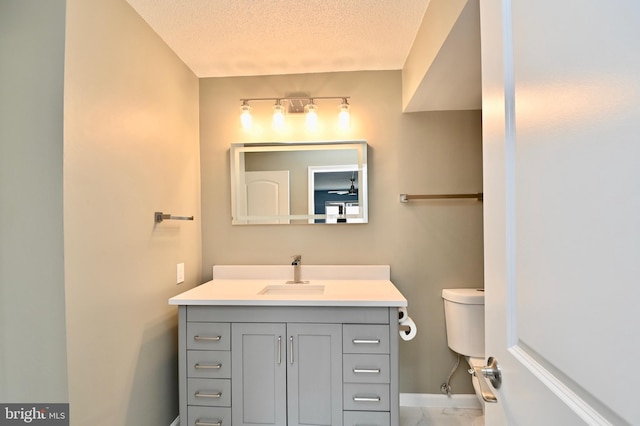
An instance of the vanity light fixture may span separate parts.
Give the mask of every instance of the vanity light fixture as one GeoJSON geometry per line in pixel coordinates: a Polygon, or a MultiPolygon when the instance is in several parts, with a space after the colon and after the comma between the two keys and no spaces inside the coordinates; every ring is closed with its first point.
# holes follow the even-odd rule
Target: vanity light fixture
{"type": "Polygon", "coordinates": [[[309,104],[307,104],[305,108],[306,116],[306,124],[308,129],[312,131],[316,130],[318,126],[317,107],[315,104],[313,99],[311,99],[309,104]]]}
{"type": "Polygon", "coordinates": [[[273,107],[273,118],[272,125],[275,130],[282,130],[284,127],[284,107],[281,103],[281,99],[277,99],[275,104],[273,107]]]}
{"type": "Polygon", "coordinates": [[[244,129],[248,130],[252,128],[252,119],[250,102],[265,101],[270,101],[274,102],[273,111],[272,126],[274,130],[283,130],[285,123],[285,113],[288,109],[288,114],[306,113],[306,124],[309,130],[313,130],[317,129],[318,123],[318,107],[315,101],[334,100],[340,100],[338,120],[338,128],[345,129],[349,127],[350,115],[350,106],[348,101],[351,97],[345,96],[319,97],[296,96],[273,98],[241,98],[241,124],[244,129]]]}
{"type": "Polygon", "coordinates": [[[348,103],[347,98],[342,98],[342,102],[339,108],[339,116],[338,120],[340,129],[344,130],[349,128],[350,120],[350,108],[348,103]]]}
{"type": "Polygon", "coordinates": [[[246,100],[242,102],[241,109],[241,121],[242,127],[246,130],[248,130],[252,128],[252,124],[251,107],[246,100]]]}

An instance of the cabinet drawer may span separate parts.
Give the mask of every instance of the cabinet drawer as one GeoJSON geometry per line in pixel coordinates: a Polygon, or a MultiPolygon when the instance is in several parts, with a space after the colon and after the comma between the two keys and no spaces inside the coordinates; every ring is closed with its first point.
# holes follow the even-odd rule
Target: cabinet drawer
{"type": "Polygon", "coordinates": [[[189,406],[187,410],[188,411],[187,418],[187,424],[184,426],[232,426],[231,417],[231,408],[215,407],[211,407],[189,406]]]}
{"type": "Polygon", "coordinates": [[[212,350],[230,350],[230,323],[225,323],[187,322],[187,349],[212,350]]]}
{"type": "Polygon", "coordinates": [[[231,381],[228,379],[202,379],[192,378],[188,380],[187,401],[189,405],[195,405],[218,406],[229,407],[231,402],[231,381]]]}
{"type": "Polygon", "coordinates": [[[352,384],[348,383],[344,385],[344,395],[343,406],[344,410],[375,411],[389,411],[390,403],[390,392],[388,384],[352,384]]]}
{"type": "Polygon", "coordinates": [[[390,412],[377,412],[355,411],[345,411],[343,416],[344,420],[343,426],[390,426],[390,412]]]}
{"type": "Polygon", "coordinates": [[[345,354],[343,357],[343,383],[390,383],[390,375],[389,354],[345,354]]]}
{"type": "Polygon", "coordinates": [[[343,353],[389,353],[389,325],[357,325],[351,324],[343,326],[343,353]]]}
{"type": "Polygon", "coordinates": [[[187,353],[187,377],[204,378],[231,378],[231,352],[227,351],[211,351],[189,350],[187,353]]]}

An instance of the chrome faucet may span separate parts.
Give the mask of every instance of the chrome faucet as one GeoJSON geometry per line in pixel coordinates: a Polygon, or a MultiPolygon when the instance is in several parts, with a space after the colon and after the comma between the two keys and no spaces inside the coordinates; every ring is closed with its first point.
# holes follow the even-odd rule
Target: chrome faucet
{"type": "Polygon", "coordinates": [[[301,281],[301,255],[294,255],[293,258],[292,266],[294,266],[294,277],[292,283],[296,284],[303,283],[303,281],[301,281]]]}

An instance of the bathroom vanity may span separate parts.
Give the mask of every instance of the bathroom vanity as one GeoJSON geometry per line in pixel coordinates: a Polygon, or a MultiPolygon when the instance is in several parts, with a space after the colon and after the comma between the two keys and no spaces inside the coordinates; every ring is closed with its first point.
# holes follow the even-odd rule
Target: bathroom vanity
{"type": "Polygon", "coordinates": [[[398,362],[398,308],[407,306],[407,301],[390,281],[388,266],[327,266],[303,265],[301,273],[304,283],[286,283],[293,277],[293,266],[214,266],[213,280],[170,299],[170,304],[179,306],[179,383],[181,424],[193,426],[230,425],[330,425],[334,426],[377,425],[399,426],[398,362]]]}

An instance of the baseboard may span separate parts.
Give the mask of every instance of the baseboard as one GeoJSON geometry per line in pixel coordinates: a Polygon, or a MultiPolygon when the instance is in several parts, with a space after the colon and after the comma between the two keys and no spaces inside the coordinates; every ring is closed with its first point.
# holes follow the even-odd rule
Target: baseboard
{"type": "Polygon", "coordinates": [[[400,393],[400,406],[423,407],[444,407],[467,408],[481,408],[480,402],[475,394],[457,394],[453,395],[435,394],[400,393]]]}
{"type": "MultiPolygon", "coordinates": [[[[458,394],[454,395],[434,394],[401,393],[399,397],[400,406],[423,407],[444,407],[467,408],[482,408],[475,394],[458,394]]],[[[169,426],[179,426],[180,422],[179,415],[169,426]]]]}

